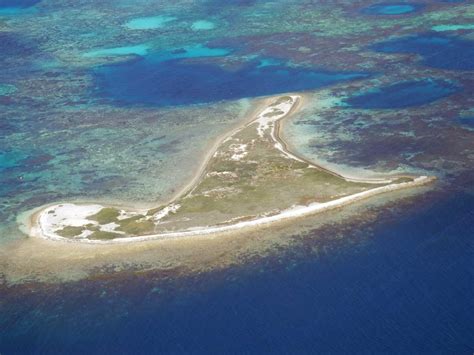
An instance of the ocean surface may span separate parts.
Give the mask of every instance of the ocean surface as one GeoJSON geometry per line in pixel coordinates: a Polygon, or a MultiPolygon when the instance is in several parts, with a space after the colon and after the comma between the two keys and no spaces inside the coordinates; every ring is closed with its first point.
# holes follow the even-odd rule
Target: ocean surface
{"type": "MultiPolygon", "coordinates": [[[[474,77],[473,2],[424,0],[415,2],[218,0],[188,1],[8,1],[0,1],[0,286],[0,354],[203,353],[416,353],[473,354],[474,348],[474,77]],[[307,105],[285,125],[285,137],[300,154],[349,174],[413,172],[438,177],[436,184],[412,194],[383,198],[312,219],[296,221],[289,226],[249,234],[223,245],[215,241],[199,266],[175,260],[161,262],[160,249],[118,255],[112,262],[107,252],[67,259],[73,254],[48,253],[21,231],[19,224],[30,210],[59,201],[99,201],[142,206],[169,198],[192,178],[201,159],[215,138],[242,122],[264,96],[304,91],[307,105]]],[[[199,265],[197,251],[188,258],[199,265]]]]}

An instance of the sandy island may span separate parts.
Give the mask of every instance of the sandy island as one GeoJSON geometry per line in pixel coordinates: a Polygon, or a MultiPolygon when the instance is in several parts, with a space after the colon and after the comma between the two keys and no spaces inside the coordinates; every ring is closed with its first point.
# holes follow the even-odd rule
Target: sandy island
{"type": "Polygon", "coordinates": [[[225,135],[212,148],[206,156],[199,171],[188,185],[168,203],[153,209],[140,211],[109,207],[99,204],[85,204],[65,203],[50,205],[40,209],[31,216],[29,235],[52,240],[80,243],[110,244],[211,235],[249,229],[282,221],[286,221],[336,208],[383,193],[423,185],[432,182],[435,177],[423,176],[399,175],[384,179],[378,178],[373,179],[348,177],[314,163],[291,151],[280,135],[281,122],[302,107],[303,96],[298,95],[276,97],[266,100],[263,109],[250,121],[225,135]]]}

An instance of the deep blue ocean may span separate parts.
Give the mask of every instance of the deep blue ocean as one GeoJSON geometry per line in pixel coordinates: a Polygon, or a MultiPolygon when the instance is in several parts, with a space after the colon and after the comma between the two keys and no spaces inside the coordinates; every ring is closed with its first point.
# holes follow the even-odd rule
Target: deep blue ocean
{"type": "Polygon", "coordinates": [[[303,247],[276,260],[271,258],[231,270],[172,281],[158,289],[152,277],[143,275],[128,275],[112,280],[103,279],[62,285],[23,295],[22,305],[5,309],[0,344],[3,354],[28,353],[54,354],[59,353],[279,353],[441,353],[470,354],[473,350],[474,318],[474,302],[471,296],[474,290],[473,233],[474,195],[453,193],[428,206],[412,205],[404,212],[399,209],[385,214],[374,227],[363,226],[348,232],[355,239],[367,234],[371,237],[355,243],[331,241],[330,237],[320,240],[326,251],[316,257],[304,256],[303,247]]]}
{"type": "Polygon", "coordinates": [[[459,0],[381,1],[327,1],[208,0],[200,2],[111,1],[0,0],[0,258],[0,307],[0,354],[311,354],[315,353],[474,354],[474,137],[474,47],[471,2],[459,0]],[[14,247],[29,239],[18,230],[17,216],[45,204],[73,199],[153,202],[176,191],[207,143],[242,119],[239,115],[261,96],[305,91],[313,100],[292,123],[302,129],[294,145],[309,157],[379,172],[413,172],[438,176],[438,182],[429,191],[375,208],[365,221],[363,217],[286,236],[294,243],[220,269],[190,273],[131,265],[128,270],[96,269],[74,281],[57,280],[52,274],[46,283],[31,273],[11,283],[9,277],[17,266],[11,260],[28,264],[28,253],[9,258],[2,250],[23,251],[14,247]],[[138,29],[126,25],[139,22],[138,29]]]}

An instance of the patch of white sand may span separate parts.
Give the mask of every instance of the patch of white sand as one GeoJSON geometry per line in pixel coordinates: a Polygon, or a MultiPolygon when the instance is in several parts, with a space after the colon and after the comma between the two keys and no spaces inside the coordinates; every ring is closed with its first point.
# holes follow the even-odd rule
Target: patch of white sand
{"type": "Polygon", "coordinates": [[[263,138],[266,131],[274,127],[274,123],[280,119],[288,114],[299,97],[300,96],[290,96],[291,100],[286,100],[276,105],[269,106],[262,111],[257,117],[258,118],[254,121],[258,124],[257,129],[259,136],[263,138]]]}
{"type": "Polygon", "coordinates": [[[102,231],[111,232],[116,232],[115,229],[120,226],[120,225],[114,222],[110,222],[112,223],[105,224],[100,226],[100,230],[102,231]]]}
{"type": "Polygon", "coordinates": [[[230,159],[235,161],[239,161],[245,157],[248,153],[247,148],[247,144],[233,144],[228,147],[232,150],[233,154],[230,159]]]}
{"type": "Polygon", "coordinates": [[[157,222],[159,221],[171,213],[176,213],[176,211],[182,206],[179,204],[170,204],[158,212],[153,216],[154,221],[157,222]]]}
{"type": "MultiPolygon", "coordinates": [[[[46,233],[53,239],[64,239],[54,232],[62,229],[67,226],[78,227],[82,227],[88,224],[92,224],[96,225],[99,224],[95,221],[86,218],[97,213],[104,207],[98,204],[90,205],[79,205],[70,203],[66,203],[48,207],[40,214],[38,223],[42,231],[46,233]]],[[[87,236],[84,230],[79,236],[80,238],[87,236]]]]}

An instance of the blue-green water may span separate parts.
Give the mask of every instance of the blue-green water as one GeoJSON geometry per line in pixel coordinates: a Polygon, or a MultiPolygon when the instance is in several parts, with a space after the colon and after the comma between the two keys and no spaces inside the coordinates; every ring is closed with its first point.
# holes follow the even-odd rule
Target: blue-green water
{"type": "Polygon", "coordinates": [[[28,12],[32,9],[34,9],[34,6],[42,0],[24,0],[20,1],[12,0],[2,0],[0,3],[0,16],[8,16],[6,17],[20,15],[28,12]]]}
{"type": "Polygon", "coordinates": [[[472,116],[464,116],[462,117],[458,117],[457,122],[462,126],[467,127],[471,129],[474,129],[474,117],[472,116]]]}
{"type": "Polygon", "coordinates": [[[145,30],[156,29],[165,27],[167,23],[176,20],[176,17],[170,16],[154,16],[150,17],[135,18],[127,22],[126,25],[129,28],[133,30],[145,30]]]}
{"type": "Polygon", "coordinates": [[[411,13],[421,9],[422,5],[418,4],[402,3],[384,3],[382,4],[375,4],[363,9],[361,13],[372,15],[401,15],[411,13]]]}
{"type": "Polygon", "coordinates": [[[192,24],[192,29],[196,31],[205,30],[211,30],[215,28],[216,27],[214,23],[210,21],[204,20],[198,20],[192,24]]]}
{"type": "MultiPolygon", "coordinates": [[[[128,353],[143,352],[181,353],[311,353],[315,351],[327,353],[353,352],[362,353],[472,353],[474,303],[471,296],[474,290],[472,226],[473,197],[465,194],[454,194],[443,202],[417,212],[413,207],[407,209],[411,216],[399,212],[385,217],[383,226],[356,226],[358,238],[353,231],[345,232],[359,239],[349,245],[333,240],[330,231],[318,243],[326,249],[317,256],[304,256],[305,245],[275,260],[269,259],[230,271],[160,283],[151,276],[128,275],[112,280],[103,279],[46,287],[39,292],[28,292],[21,303],[15,302],[4,308],[2,328],[9,331],[0,335],[0,345],[6,353],[32,352],[36,353],[81,352],[97,353],[110,352],[128,353]],[[372,237],[366,242],[359,241],[365,233],[372,237]]],[[[5,294],[10,302],[22,288],[16,288],[5,294]]]]}
{"type": "Polygon", "coordinates": [[[4,84],[0,84],[0,96],[8,96],[12,94],[17,90],[15,86],[14,85],[4,84]]]}
{"type": "Polygon", "coordinates": [[[83,55],[86,57],[100,57],[115,56],[138,55],[146,55],[150,47],[144,44],[138,45],[118,47],[102,49],[97,50],[88,52],[83,55]]]}
{"type": "Polygon", "coordinates": [[[0,0],[0,8],[27,8],[33,6],[41,1],[42,0],[0,0]]]}
{"type": "MultiPolygon", "coordinates": [[[[432,1],[385,3],[371,1],[305,2],[246,0],[190,2],[120,1],[42,2],[0,2],[0,8],[16,9],[0,19],[0,245],[0,353],[171,353],[442,353],[471,354],[474,349],[474,242],[473,156],[474,152],[472,38],[471,30],[426,32],[437,26],[463,26],[470,23],[474,6],[468,1],[432,1]],[[312,159],[383,173],[408,171],[438,176],[438,182],[426,191],[404,199],[391,194],[391,202],[367,207],[365,203],[330,214],[341,219],[322,226],[311,219],[296,221],[287,229],[265,231],[276,239],[258,249],[260,234],[249,233],[244,244],[229,242],[204,273],[172,266],[161,268],[146,258],[152,250],[140,250],[134,259],[126,256],[99,267],[74,268],[78,261],[61,254],[41,259],[44,250],[23,248],[30,240],[18,230],[16,219],[22,213],[50,202],[76,200],[149,203],[168,198],[193,177],[201,158],[212,140],[241,122],[260,96],[305,91],[305,108],[287,123],[292,145],[312,159]],[[67,261],[60,273],[49,267],[56,257],[67,261]],[[76,272],[72,282],[61,279],[70,269],[76,272]]],[[[96,265],[95,256],[85,263],[96,265]]]]}
{"type": "Polygon", "coordinates": [[[99,94],[116,102],[130,104],[144,104],[160,106],[168,106],[205,103],[224,100],[270,95],[295,91],[302,91],[321,87],[337,82],[367,77],[365,73],[350,73],[321,71],[302,68],[293,68],[281,65],[267,66],[261,67],[258,62],[245,63],[236,70],[227,70],[218,65],[200,61],[189,63],[178,60],[171,60],[163,61],[160,52],[156,57],[151,55],[144,58],[123,63],[100,67],[95,70],[96,82],[99,89],[99,94]]]}
{"type": "Polygon", "coordinates": [[[447,25],[437,25],[432,27],[432,30],[439,32],[451,31],[466,30],[474,30],[474,24],[449,24],[447,25]]]}
{"type": "Polygon", "coordinates": [[[102,57],[111,56],[134,55],[144,57],[149,61],[153,63],[158,63],[175,59],[219,57],[228,55],[231,51],[231,50],[224,48],[210,48],[202,44],[188,45],[176,48],[169,49],[162,51],[150,53],[150,55],[147,55],[151,47],[147,45],[128,46],[112,48],[98,49],[99,50],[84,53],[84,57],[102,57]]]}

